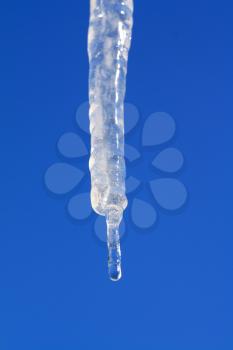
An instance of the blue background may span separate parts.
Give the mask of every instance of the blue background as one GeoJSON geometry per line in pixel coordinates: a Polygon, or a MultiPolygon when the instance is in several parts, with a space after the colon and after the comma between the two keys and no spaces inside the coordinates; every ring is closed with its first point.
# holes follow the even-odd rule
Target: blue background
{"type": "Polygon", "coordinates": [[[77,106],[88,98],[88,66],[86,43],[89,10],[87,1],[22,1],[1,2],[0,21],[0,75],[1,79],[0,128],[1,160],[0,183],[0,350],[88,349],[181,350],[229,350],[233,348],[233,341],[232,216],[232,156],[233,140],[232,136],[233,40],[232,1],[135,1],[135,25],[130,59],[126,99],[139,107],[143,118],[153,111],[168,111],[177,121],[179,145],[187,161],[181,178],[189,188],[189,202],[180,215],[163,216],[153,233],[143,235],[133,231],[132,225],[123,243],[124,278],[118,283],[108,281],[106,270],[106,248],[93,235],[89,226],[80,225],[70,220],[64,209],[66,198],[56,199],[48,195],[43,184],[43,173],[56,158],[56,140],[62,133],[75,127],[74,117],[77,106]]]}

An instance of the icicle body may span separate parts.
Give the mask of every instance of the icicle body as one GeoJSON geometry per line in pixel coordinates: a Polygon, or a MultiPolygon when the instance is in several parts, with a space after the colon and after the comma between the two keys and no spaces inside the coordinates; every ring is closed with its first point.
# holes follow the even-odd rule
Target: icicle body
{"type": "Polygon", "coordinates": [[[89,96],[90,108],[89,113],[90,121],[91,143],[91,154],[89,164],[91,175],[91,200],[93,209],[99,214],[106,216],[109,254],[109,270],[110,278],[117,281],[121,276],[121,260],[119,230],[119,225],[121,221],[123,212],[127,205],[127,201],[125,193],[125,173],[124,150],[124,101],[128,56],[128,52],[130,47],[133,16],[133,0],[91,0],[90,17],[90,23],[88,35],[88,50],[90,67],[89,78],[89,96]]]}

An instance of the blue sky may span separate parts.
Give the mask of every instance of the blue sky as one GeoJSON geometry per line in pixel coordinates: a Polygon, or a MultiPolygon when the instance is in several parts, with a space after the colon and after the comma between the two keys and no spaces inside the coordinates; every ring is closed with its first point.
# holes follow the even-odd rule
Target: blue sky
{"type": "MultiPolygon", "coordinates": [[[[135,1],[135,22],[129,64],[126,101],[135,104],[140,112],[141,124],[153,112],[168,112],[176,122],[175,146],[182,150],[186,162],[179,176],[188,188],[188,201],[182,210],[174,214],[161,210],[159,220],[153,230],[139,232],[130,220],[126,222],[127,233],[122,242],[124,277],[118,284],[108,281],[106,267],[106,247],[93,234],[94,216],[84,223],[71,220],[65,209],[69,197],[58,198],[48,193],[43,182],[45,170],[60,157],[55,146],[63,132],[76,131],[75,114],[78,106],[88,99],[88,68],[87,51],[88,1],[12,1],[1,3],[0,19],[1,65],[0,140],[1,144],[0,203],[0,350],[48,350],[88,350],[97,347],[103,349],[168,350],[231,350],[233,346],[232,257],[233,232],[232,207],[232,147],[233,107],[232,103],[233,73],[233,27],[232,18],[233,6],[230,1],[135,1]]],[[[141,164],[134,168],[144,180],[142,189],[146,187],[148,180],[141,164]]],[[[140,195],[149,202],[151,194],[142,190],[140,195]]],[[[82,191],[88,190],[88,179],[82,183],[82,191]]],[[[87,136],[80,134],[87,144],[87,136]]],[[[136,142],[136,134],[132,134],[132,140],[136,142]]]]}

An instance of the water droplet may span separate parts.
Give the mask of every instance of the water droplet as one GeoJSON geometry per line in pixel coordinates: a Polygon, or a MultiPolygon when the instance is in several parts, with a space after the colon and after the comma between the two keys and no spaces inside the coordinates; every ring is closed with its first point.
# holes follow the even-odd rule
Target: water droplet
{"type": "Polygon", "coordinates": [[[56,194],[65,194],[69,192],[80,182],[84,175],[82,171],[75,167],[65,163],[56,163],[54,164],[48,168],[45,174],[45,183],[48,189],[52,192],[56,194]]]}
{"type": "Polygon", "coordinates": [[[59,152],[64,156],[68,158],[75,158],[82,157],[88,154],[87,148],[81,138],[76,134],[71,132],[67,132],[61,136],[57,144],[59,152]]]}
{"type": "Polygon", "coordinates": [[[71,198],[68,204],[68,211],[71,216],[75,219],[79,220],[83,220],[89,217],[92,211],[90,199],[90,194],[88,193],[81,193],[71,198]]]}
{"type": "Polygon", "coordinates": [[[145,146],[152,146],[159,145],[168,141],[174,136],[175,130],[175,124],[174,120],[169,114],[162,112],[158,112],[150,115],[146,120],[143,129],[142,140],[142,144],[145,146]]]}
{"type": "Polygon", "coordinates": [[[132,146],[128,144],[125,144],[125,150],[124,148],[125,155],[125,157],[128,161],[132,162],[139,158],[140,158],[140,154],[135,147],[132,146]]]}
{"type": "Polygon", "coordinates": [[[184,159],[182,154],[178,149],[174,148],[167,148],[160,152],[156,157],[152,163],[154,167],[155,167],[160,170],[167,172],[175,172],[179,170],[180,170],[183,165],[184,159]]]}
{"type": "Polygon", "coordinates": [[[154,208],[148,203],[144,201],[137,198],[136,197],[133,201],[131,212],[131,215],[133,223],[138,227],[144,229],[149,228],[155,223],[157,218],[157,214],[154,208]]]}
{"type": "Polygon", "coordinates": [[[150,184],[152,192],[156,200],[161,207],[168,210],[176,210],[182,207],[186,201],[187,197],[187,191],[185,187],[179,180],[171,178],[161,178],[163,179],[159,179],[151,181],[150,184]]]}
{"type": "Polygon", "coordinates": [[[131,192],[132,192],[137,189],[140,184],[140,181],[134,177],[133,176],[129,176],[126,180],[126,192],[127,194],[131,192]]]}

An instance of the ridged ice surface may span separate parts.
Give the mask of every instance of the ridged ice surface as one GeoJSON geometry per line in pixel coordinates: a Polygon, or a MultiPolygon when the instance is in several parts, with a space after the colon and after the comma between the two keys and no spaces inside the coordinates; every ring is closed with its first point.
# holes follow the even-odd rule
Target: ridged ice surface
{"type": "Polygon", "coordinates": [[[109,265],[109,272],[111,279],[116,280],[121,277],[121,264],[120,241],[118,229],[122,216],[123,211],[127,205],[127,200],[125,194],[125,173],[124,150],[124,113],[123,106],[125,93],[128,53],[130,47],[133,18],[133,0],[90,0],[90,22],[88,36],[88,50],[90,67],[89,76],[89,95],[90,109],[89,114],[90,120],[91,142],[91,153],[89,165],[91,174],[91,199],[93,208],[98,214],[106,216],[108,231],[109,265]]]}

